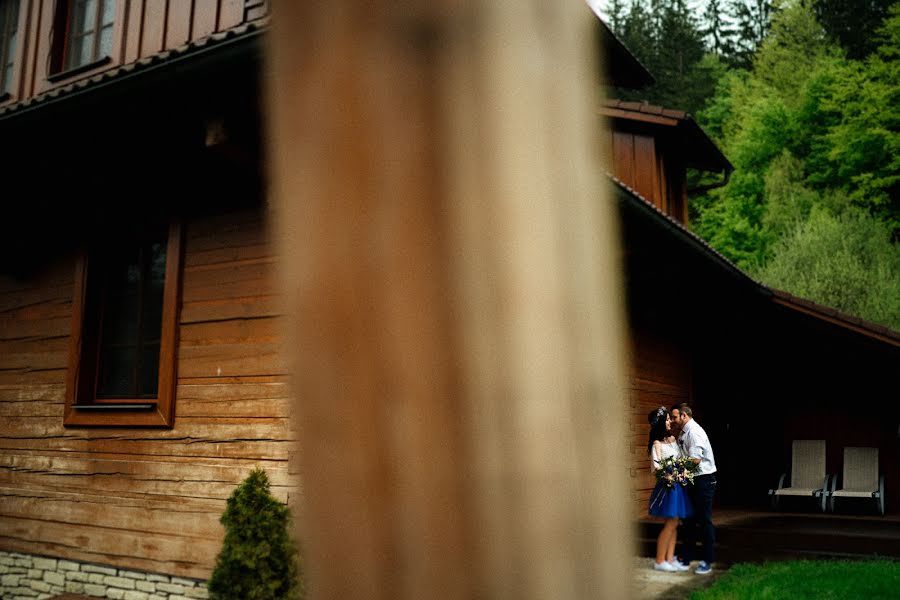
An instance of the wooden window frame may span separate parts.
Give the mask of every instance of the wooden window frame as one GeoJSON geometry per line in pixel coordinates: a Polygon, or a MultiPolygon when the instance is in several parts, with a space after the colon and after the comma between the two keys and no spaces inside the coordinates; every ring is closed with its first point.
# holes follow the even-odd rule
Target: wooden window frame
{"type": "MultiPolygon", "coordinates": [[[[112,56],[116,54],[119,38],[121,34],[122,21],[120,7],[116,0],[102,0],[106,2],[110,2],[117,7],[112,27],[112,47],[109,55],[98,55],[86,63],[69,68],[65,67],[70,44],[74,0],[57,0],[55,12],[53,18],[53,31],[58,32],[54,37],[51,50],[52,58],[50,72],[47,76],[47,80],[53,84],[71,77],[92,71],[113,62],[112,56]]],[[[95,29],[95,50],[99,49],[100,31],[95,29]]],[[[96,18],[98,23],[102,17],[102,11],[98,6],[96,18]]]]}
{"type": "Polygon", "coordinates": [[[115,402],[96,402],[96,368],[88,374],[86,365],[94,362],[82,360],[85,341],[84,319],[88,289],[89,255],[85,251],[77,260],[75,274],[72,311],[72,322],[66,387],[64,426],[151,427],[174,427],[177,374],[177,353],[181,282],[183,238],[181,222],[173,221],[168,228],[168,233],[161,333],[157,399],[135,398],[120,399],[115,402]]]}
{"type": "Polygon", "coordinates": [[[20,62],[18,59],[19,49],[22,45],[24,34],[22,25],[23,15],[23,2],[20,0],[10,0],[17,3],[17,12],[14,31],[16,31],[19,39],[17,41],[16,46],[11,49],[11,56],[7,55],[7,47],[10,24],[13,20],[6,23],[7,31],[0,32],[5,35],[0,35],[0,102],[4,102],[13,98],[17,82],[17,78],[20,62]],[[13,62],[13,69],[8,82],[4,80],[7,63],[11,58],[13,62]],[[8,84],[11,91],[3,91],[8,84]]]}

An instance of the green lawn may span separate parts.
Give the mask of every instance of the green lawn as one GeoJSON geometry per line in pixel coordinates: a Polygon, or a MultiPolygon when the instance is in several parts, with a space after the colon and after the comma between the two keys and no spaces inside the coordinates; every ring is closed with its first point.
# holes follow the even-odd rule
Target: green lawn
{"type": "Polygon", "coordinates": [[[826,600],[863,599],[867,600],[900,598],[900,562],[885,560],[851,561],[820,561],[805,560],[761,564],[735,564],[710,587],[693,593],[690,600],[758,600],[805,599],[826,600]]]}

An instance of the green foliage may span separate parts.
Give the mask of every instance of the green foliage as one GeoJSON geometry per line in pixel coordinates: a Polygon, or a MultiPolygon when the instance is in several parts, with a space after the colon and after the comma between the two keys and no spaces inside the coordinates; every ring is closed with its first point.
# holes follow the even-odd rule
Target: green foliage
{"type": "Polygon", "coordinates": [[[772,21],[770,34],[756,53],[752,71],[731,71],[720,77],[716,92],[698,119],[736,167],[729,185],[691,200],[692,228],[736,264],[772,286],[900,330],[900,273],[897,254],[900,235],[900,4],[892,9],[877,37],[876,47],[865,62],[848,60],[817,24],[807,1],[784,1],[772,21]]]}
{"type": "MultiPolygon", "coordinates": [[[[881,223],[858,208],[846,207],[839,215],[819,206],[813,206],[808,218],[797,222],[795,227],[775,244],[773,258],[756,274],[765,284],[889,327],[900,331],[900,248],[890,242],[890,231],[881,223]]],[[[785,188],[795,192],[808,193],[789,183],[785,188]]]]}
{"type": "Polygon", "coordinates": [[[805,76],[811,73],[829,53],[835,53],[837,49],[828,44],[824,29],[819,25],[811,11],[802,2],[786,3],[772,20],[770,32],[759,48],[753,61],[754,72],[759,81],[777,92],[782,101],[792,106],[799,97],[798,93],[805,80],[805,76]]]}
{"type": "Polygon", "coordinates": [[[888,224],[896,232],[900,231],[900,59],[900,3],[893,8],[878,37],[881,43],[865,63],[854,63],[845,67],[841,80],[835,80],[827,90],[831,93],[822,100],[823,111],[840,114],[840,120],[825,134],[827,156],[823,162],[828,162],[832,185],[846,191],[855,204],[867,208],[888,224]]]}
{"type": "Polygon", "coordinates": [[[731,0],[729,7],[729,16],[735,25],[731,54],[724,57],[731,65],[740,68],[750,68],[756,50],[765,38],[768,32],[774,10],[772,2],[768,0],[731,0]]]}
{"type": "Polygon", "coordinates": [[[869,600],[885,600],[896,597],[900,579],[900,562],[887,560],[847,561],[821,561],[803,560],[756,564],[735,564],[712,585],[691,595],[691,600],[806,600],[865,598],[869,600]]]}
{"type": "Polygon", "coordinates": [[[893,0],[867,0],[863,2],[849,2],[845,0],[815,0],[813,5],[817,19],[824,27],[831,37],[837,41],[846,51],[848,56],[853,59],[863,59],[873,50],[876,44],[874,34],[881,25],[893,0]]]}
{"type": "Polygon", "coordinates": [[[299,567],[299,556],[289,534],[289,509],[271,495],[268,477],[262,469],[255,469],[236,489],[228,499],[226,509],[220,520],[226,530],[225,539],[208,586],[212,600],[269,600],[298,599],[304,597],[299,567]]]}
{"type": "Polygon", "coordinates": [[[766,201],[763,225],[776,236],[781,237],[791,232],[805,221],[813,208],[820,200],[819,195],[804,184],[803,163],[786,151],[773,161],[765,178],[765,193],[766,201]]]}
{"type": "Polygon", "coordinates": [[[612,18],[621,25],[612,24],[615,31],[625,44],[654,76],[656,83],[641,91],[617,90],[616,96],[623,99],[646,100],[652,103],[697,113],[714,91],[718,80],[725,71],[725,65],[714,55],[707,52],[700,23],[684,0],[632,0],[627,12],[623,11],[620,3],[610,4],[608,9],[612,18]]]}

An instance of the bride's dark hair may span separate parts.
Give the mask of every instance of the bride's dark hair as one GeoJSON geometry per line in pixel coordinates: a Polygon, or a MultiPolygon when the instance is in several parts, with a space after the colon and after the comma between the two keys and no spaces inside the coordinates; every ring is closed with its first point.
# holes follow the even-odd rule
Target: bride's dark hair
{"type": "Polygon", "coordinates": [[[648,455],[652,450],[652,446],[655,441],[665,439],[669,434],[666,428],[666,423],[668,412],[664,407],[660,406],[652,411],[648,414],[648,421],[650,425],[650,430],[648,444],[648,455]]]}

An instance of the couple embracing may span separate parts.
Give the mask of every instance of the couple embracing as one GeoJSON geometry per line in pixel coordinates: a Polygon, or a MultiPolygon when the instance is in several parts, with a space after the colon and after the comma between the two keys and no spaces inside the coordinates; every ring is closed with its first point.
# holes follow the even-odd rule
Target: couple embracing
{"type": "Polygon", "coordinates": [[[665,407],[658,407],[648,415],[650,430],[648,447],[651,463],[651,471],[659,480],[651,495],[649,515],[664,518],[663,528],[657,540],[655,570],[674,572],[690,570],[698,534],[703,542],[703,559],[695,570],[698,575],[711,573],[714,556],[715,528],[712,522],[712,503],[716,488],[716,467],[713,452],[706,431],[692,418],[692,410],[688,404],[677,404],[668,412],[665,407]],[[681,560],[674,555],[679,519],[684,523],[684,538],[681,560]]]}

